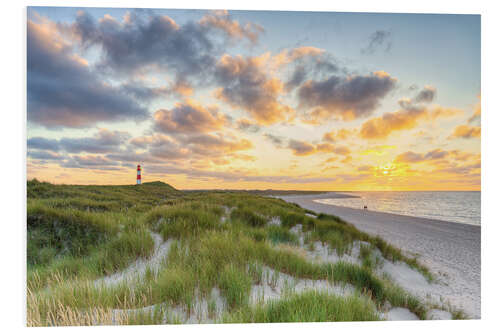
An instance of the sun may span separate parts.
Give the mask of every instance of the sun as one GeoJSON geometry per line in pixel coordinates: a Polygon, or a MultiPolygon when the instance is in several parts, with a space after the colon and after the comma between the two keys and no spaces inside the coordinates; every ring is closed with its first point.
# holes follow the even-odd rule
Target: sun
{"type": "Polygon", "coordinates": [[[398,173],[398,166],[396,163],[390,162],[385,164],[375,167],[374,171],[374,175],[379,177],[384,176],[390,176],[394,175],[398,173]]]}

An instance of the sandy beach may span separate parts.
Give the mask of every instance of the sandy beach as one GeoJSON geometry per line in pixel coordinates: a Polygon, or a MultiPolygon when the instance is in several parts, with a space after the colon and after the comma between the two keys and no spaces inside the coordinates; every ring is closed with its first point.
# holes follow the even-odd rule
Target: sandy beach
{"type": "Polygon", "coordinates": [[[481,318],[481,227],[472,225],[399,215],[330,205],[313,202],[317,199],[346,197],[336,193],[328,193],[319,195],[296,195],[279,197],[287,201],[296,203],[303,207],[319,213],[325,213],[338,216],[354,225],[361,230],[374,235],[379,235],[387,241],[409,253],[418,255],[422,263],[429,267],[438,280],[430,284],[413,279],[402,270],[398,282],[410,291],[426,299],[436,302],[447,303],[464,310],[469,318],[481,318]]]}

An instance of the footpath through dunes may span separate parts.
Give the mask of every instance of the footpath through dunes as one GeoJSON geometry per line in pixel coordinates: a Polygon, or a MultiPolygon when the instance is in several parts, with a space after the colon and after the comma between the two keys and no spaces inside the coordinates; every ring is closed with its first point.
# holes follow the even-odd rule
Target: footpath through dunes
{"type": "Polygon", "coordinates": [[[60,185],[30,181],[28,185],[27,224],[28,228],[27,317],[29,326],[235,322],[341,321],[463,318],[460,310],[440,301],[417,296],[405,288],[408,281],[425,286],[430,285],[433,278],[426,267],[411,255],[406,255],[382,239],[362,232],[336,216],[320,215],[283,200],[243,192],[221,191],[181,192],[161,182],[128,186],[82,186],[60,185]]]}
{"type": "Polygon", "coordinates": [[[313,200],[327,198],[335,198],[343,194],[330,193],[318,195],[302,195],[280,196],[283,200],[297,204],[304,208],[317,212],[335,215],[351,223],[360,230],[380,237],[409,253],[418,254],[420,261],[430,268],[432,272],[438,275],[439,286],[428,289],[417,283],[410,282],[403,287],[417,294],[428,294],[432,297],[443,297],[454,305],[463,309],[471,318],[480,318],[481,312],[480,284],[481,260],[481,227],[472,225],[421,218],[329,205],[316,202],[313,200]]]}

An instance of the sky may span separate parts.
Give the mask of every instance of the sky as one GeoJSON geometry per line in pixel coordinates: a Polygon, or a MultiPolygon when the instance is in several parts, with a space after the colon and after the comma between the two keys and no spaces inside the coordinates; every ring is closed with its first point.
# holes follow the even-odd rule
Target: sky
{"type": "Polygon", "coordinates": [[[141,163],[143,181],[164,181],[179,189],[278,189],[347,191],[396,190],[480,190],[481,168],[481,23],[479,15],[386,14],[359,13],[91,8],[27,7],[27,177],[54,183],[77,184],[135,184],[136,165],[141,163]]]}

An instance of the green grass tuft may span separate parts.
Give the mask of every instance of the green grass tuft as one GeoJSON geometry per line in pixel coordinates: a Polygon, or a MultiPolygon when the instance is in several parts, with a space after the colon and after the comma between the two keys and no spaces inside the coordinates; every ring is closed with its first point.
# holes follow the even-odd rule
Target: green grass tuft
{"type": "Polygon", "coordinates": [[[246,309],[246,308],[227,316],[224,321],[235,323],[249,323],[304,322],[322,322],[345,321],[373,321],[380,320],[377,314],[376,309],[373,303],[366,299],[354,296],[350,296],[345,298],[341,297],[313,291],[309,291],[301,294],[293,294],[285,297],[279,300],[275,300],[246,309]]]}

